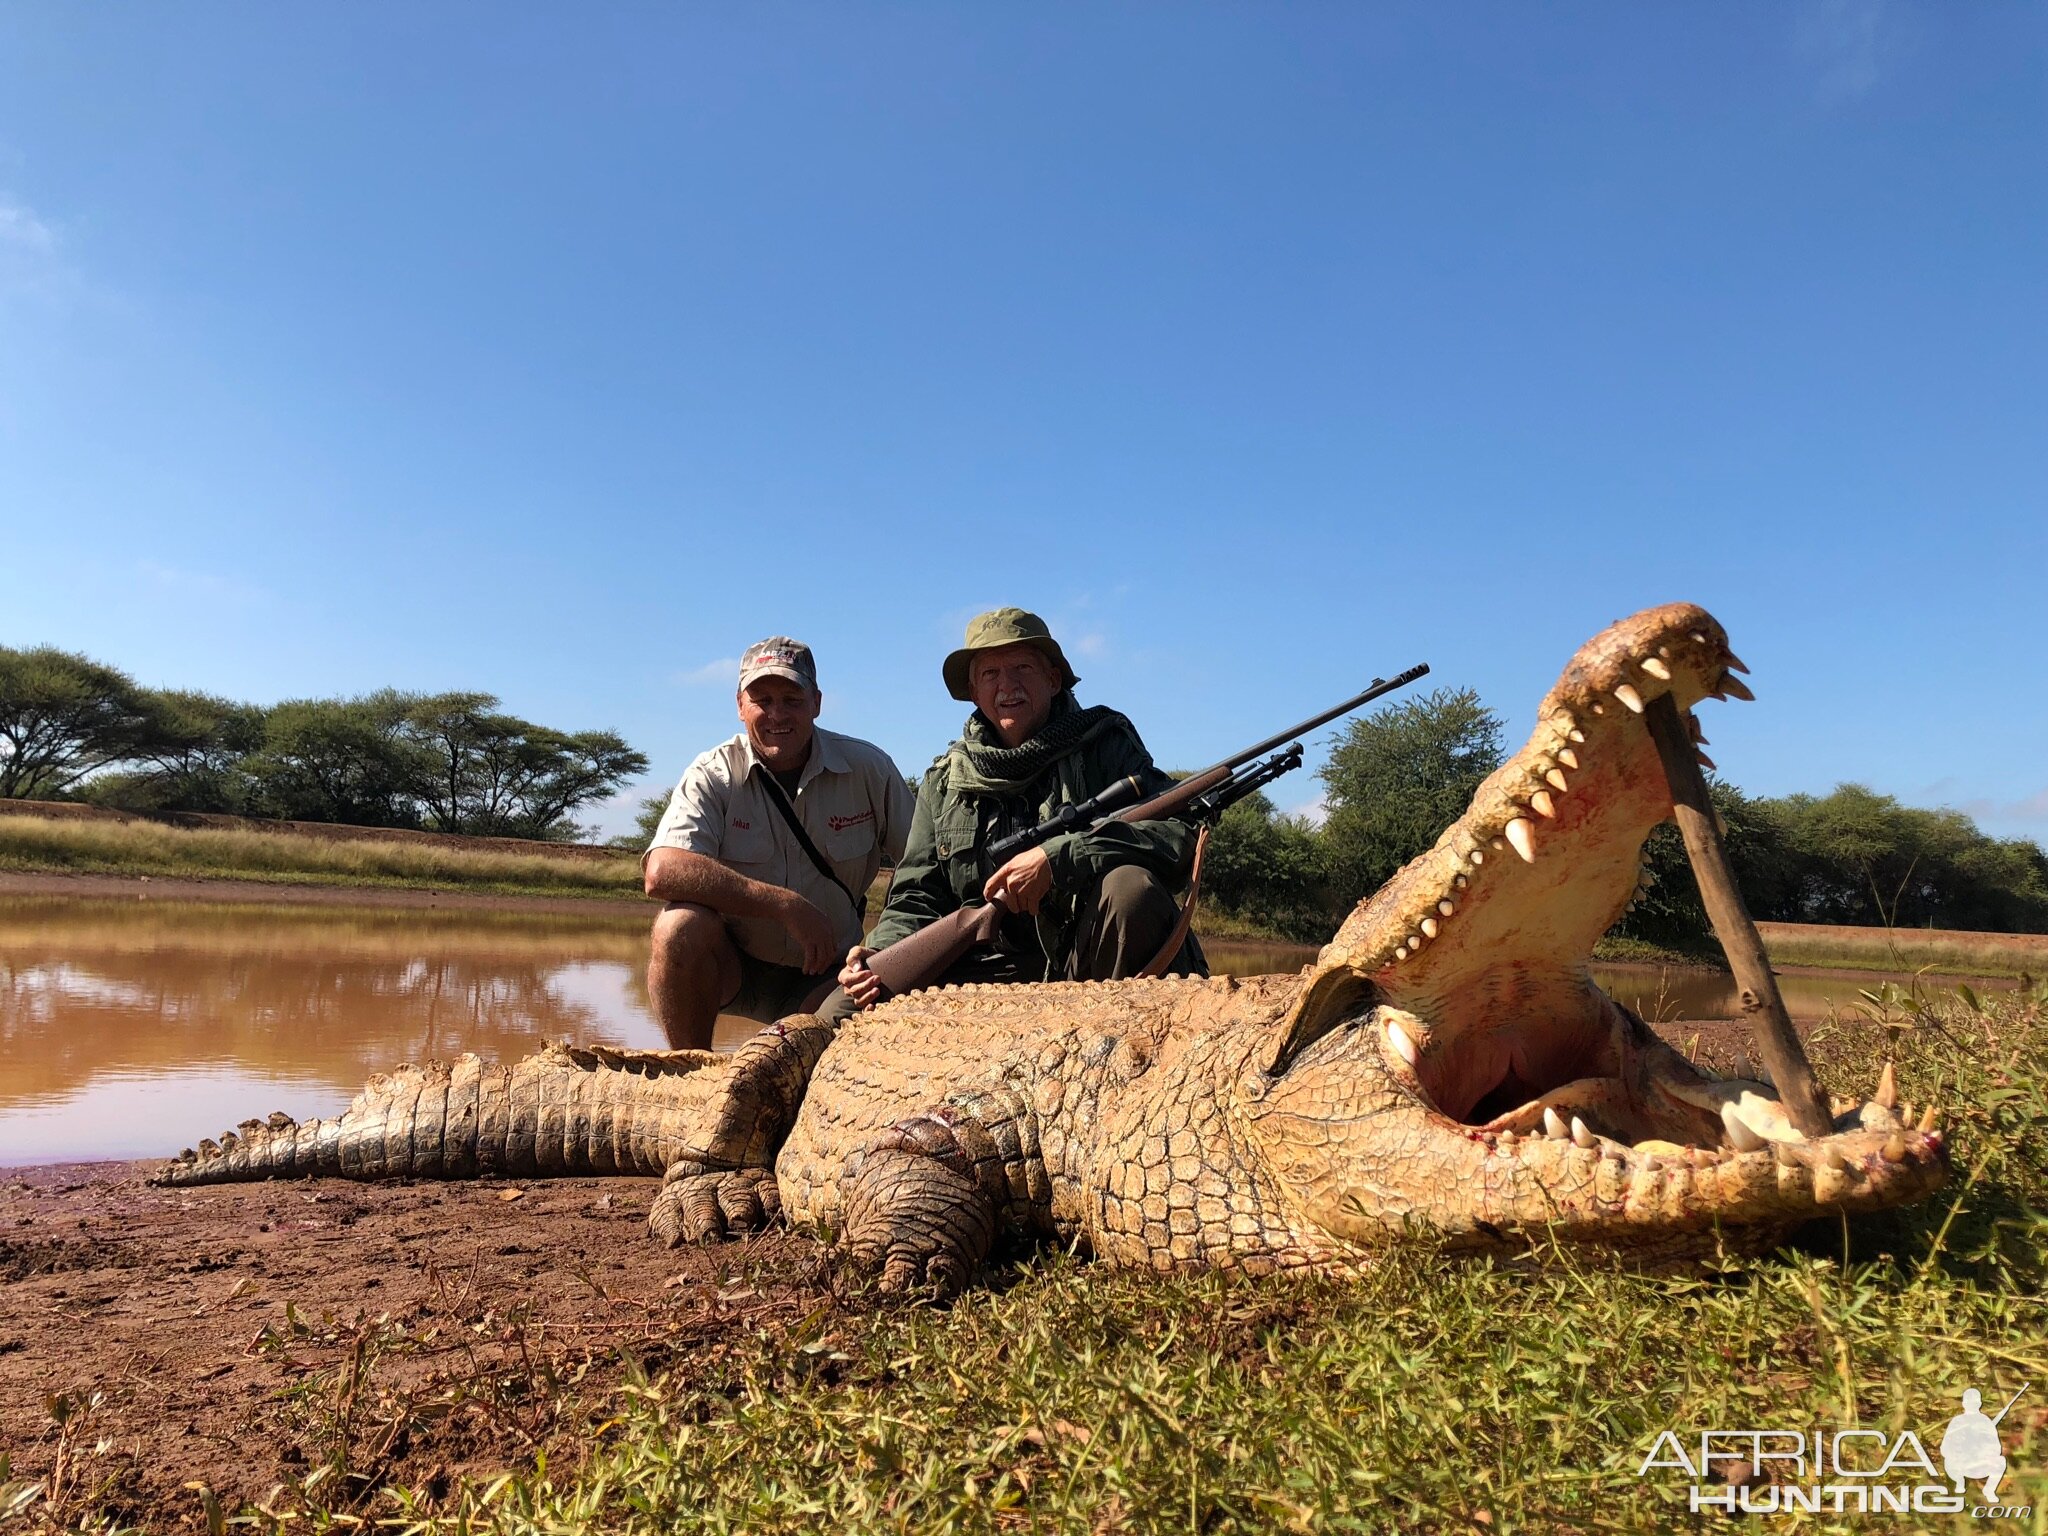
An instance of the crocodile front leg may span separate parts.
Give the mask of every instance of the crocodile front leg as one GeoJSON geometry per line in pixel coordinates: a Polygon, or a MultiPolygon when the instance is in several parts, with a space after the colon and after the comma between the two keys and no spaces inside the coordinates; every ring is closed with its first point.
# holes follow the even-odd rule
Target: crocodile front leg
{"type": "Polygon", "coordinates": [[[781,1214],[773,1170],[773,1162],[795,1119],[816,1063],[833,1039],[833,1029],[806,1014],[768,1025],[736,1051],[721,1101],[706,1114],[704,1142],[670,1164],[649,1215],[649,1230],[669,1248],[682,1242],[724,1238],[765,1227],[781,1214]]]}
{"type": "Polygon", "coordinates": [[[929,1284],[948,1296],[961,1289],[990,1252],[1000,1229],[1035,1237],[1050,1231],[1049,1189],[1038,1142],[1035,1116],[1018,1095],[1002,1093],[953,1100],[898,1123],[846,1162],[839,1185],[845,1247],[856,1263],[878,1271],[882,1290],[897,1293],[929,1284]]]}

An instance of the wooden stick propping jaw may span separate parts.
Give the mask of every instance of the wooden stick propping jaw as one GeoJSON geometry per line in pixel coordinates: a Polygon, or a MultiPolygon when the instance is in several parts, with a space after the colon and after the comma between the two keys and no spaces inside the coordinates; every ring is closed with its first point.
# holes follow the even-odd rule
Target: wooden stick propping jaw
{"type": "Polygon", "coordinates": [[[1830,1111],[1781,998],[1759,933],[1740,895],[1702,775],[1673,697],[1668,692],[1648,702],[1643,713],[1671,790],[1674,810],[1706,912],[1737,981],[1742,1015],[1751,1027],[1789,1119],[1804,1136],[1817,1139],[1833,1132],[1830,1111]]]}

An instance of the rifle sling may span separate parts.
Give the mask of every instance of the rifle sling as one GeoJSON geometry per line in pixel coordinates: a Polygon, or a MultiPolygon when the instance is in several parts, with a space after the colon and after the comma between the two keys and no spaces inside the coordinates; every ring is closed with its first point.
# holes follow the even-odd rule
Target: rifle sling
{"type": "Polygon", "coordinates": [[[820,873],[847,898],[857,924],[864,920],[866,904],[864,898],[857,898],[835,871],[814,843],[803,826],[793,805],[779,782],[764,768],[761,777],[769,792],[769,797],[794,835],[800,847],[820,873]]]}
{"type": "Polygon", "coordinates": [[[1144,977],[1157,977],[1163,975],[1186,941],[1199,896],[1203,862],[1210,831],[1209,825],[1205,821],[1199,828],[1190,870],[1188,891],[1177,922],[1159,953],[1138,974],[1144,977]]]}

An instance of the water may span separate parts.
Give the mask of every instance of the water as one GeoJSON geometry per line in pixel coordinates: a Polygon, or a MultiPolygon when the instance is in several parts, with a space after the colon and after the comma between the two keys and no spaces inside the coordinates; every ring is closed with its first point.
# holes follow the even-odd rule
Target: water
{"type": "MultiPolygon", "coordinates": [[[[516,1060],[545,1038],[634,1049],[664,1046],[643,983],[647,919],[609,911],[582,915],[0,897],[0,1167],[57,1161],[165,1156],[244,1119],[280,1110],[295,1117],[335,1114],[372,1073],[408,1061],[474,1052],[488,1059],[516,1060]]],[[[1602,970],[1602,985],[1650,1019],[1728,1016],[1734,1010],[1727,978],[1673,971],[1661,984],[1655,968],[1619,967],[1602,970]]],[[[1241,974],[1296,970],[1314,957],[1312,947],[1218,942],[1205,945],[1215,970],[1241,974]]],[[[1822,1014],[1878,979],[1861,972],[1848,979],[1787,979],[1794,1013],[1822,1014]]],[[[750,1020],[720,1019],[714,1044],[730,1049],[759,1026],[750,1020]]]]}

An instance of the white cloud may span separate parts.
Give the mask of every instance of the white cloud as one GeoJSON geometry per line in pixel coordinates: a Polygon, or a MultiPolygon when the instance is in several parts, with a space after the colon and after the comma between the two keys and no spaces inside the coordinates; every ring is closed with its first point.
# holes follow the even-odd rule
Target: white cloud
{"type": "Polygon", "coordinates": [[[1892,0],[1811,0],[1802,10],[1795,35],[1799,51],[1812,61],[1819,73],[1817,88],[1822,100],[1832,102],[1857,99],[1875,88],[1898,52],[1899,30],[1892,0]]]}
{"type": "Polygon", "coordinates": [[[0,244],[39,254],[53,254],[57,244],[54,230],[28,207],[0,194],[0,244]]]}
{"type": "Polygon", "coordinates": [[[1107,654],[1108,646],[1107,637],[1099,631],[1087,631],[1074,636],[1071,641],[1063,642],[1063,648],[1085,657],[1100,658],[1107,654]]]}
{"type": "Polygon", "coordinates": [[[1321,826],[1328,819],[1329,807],[1327,793],[1319,793],[1311,799],[1298,804],[1283,808],[1283,814],[1293,817],[1302,818],[1317,826],[1321,826]]]}
{"type": "Polygon", "coordinates": [[[690,669],[675,674],[672,681],[682,686],[706,686],[719,683],[736,683],[739,667],[739,658],[719,658],[690,669]]]}
{"type": "Polygon", "coordinates": [[[1980,823],[2032,824],[2048,827],[2048,787],[2034,794],[2011,802],[1984,797],[1977,797],[1954,803],[1956,808],[1980,823]]]}

